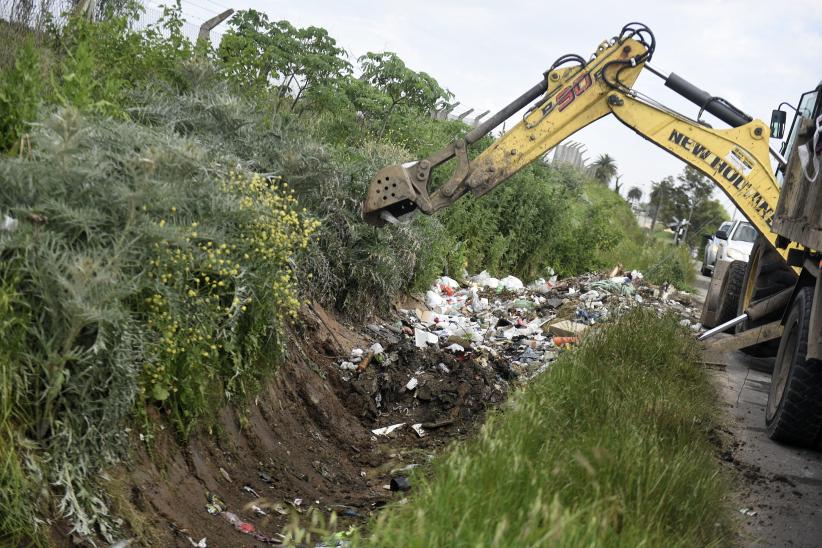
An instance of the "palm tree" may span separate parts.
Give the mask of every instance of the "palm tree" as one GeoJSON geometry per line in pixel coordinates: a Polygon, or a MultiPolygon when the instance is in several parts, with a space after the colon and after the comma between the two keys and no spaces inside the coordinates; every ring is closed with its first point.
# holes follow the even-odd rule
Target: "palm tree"
{"type": "Polygon", "coordinates": [[[617,173],[617,167],[614,159],[608,153],[602,154],[592,163],[593,171],[593,175],[594,179],[606,185],[609,185],[610,181],[617,173]]]}
{"type": "Polygon", "coordinates": [[[627,200],[634,202],[638,202],[641,200],[643,193],[641,189],[635,186],[630,189],[627,194],[627,200]]]}

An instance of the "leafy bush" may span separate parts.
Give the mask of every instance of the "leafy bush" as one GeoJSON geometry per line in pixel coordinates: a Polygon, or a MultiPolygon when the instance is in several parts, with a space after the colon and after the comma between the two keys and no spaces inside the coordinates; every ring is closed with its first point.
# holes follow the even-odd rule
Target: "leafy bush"
{"type": "Polygon", "coordinates": [[[17,354],[23,378],[32,379],[18,396],[21,407],[20,435],[50,457],[43,473],[61,494],[61,508],[81,534],[108,533],[104,504],[85,487],[89,474],[120,457],[126,446],[121,423],[136,408],[153,405],[168,413],[182,436],[226,398],[242,398],[254,391],[262,376],[274,371],[286,316],[295,314],[298,304],[293,267],[317,223],[300,212],[285,182],[227,172],[236,161],[199,146],[193,141],[125,122],[99,120],[90,122],[68,109],[48,118],[34,134],[32,158],[0,161],[0,208],[20,221],[18,230],[0,233],[0,253],[32,320],[26,324],[24,349],[17,354]]]}
{"type": "MultiPolygon", "coordinates": [[[[526,280],[545,275],[551,269],[563,275],[573,275],[603,266],[598,254],[601,250],[610,248],[624,236],[624,229],[612,220],[611,203],[600,199],[592,200],[586,195],[589,187],[580,173],[569,169],[558,169],[536,162],[521,171],[495,190],[479,199],[465,197],[442,215],[443,221],[452,237],[463,243],[470,272],[486,269],[497,275],[514,274],[526,280]]],[[[615,196],[611,191],[603,190],[615,196]]]]}
{"type": "Polygon", "coordinates": [[[411,289],[427,288],[436,277],[449,267],[457,269],[461,260],[451,253],[457,245],[437,219],[419,215],[410,224],[378,229],[363,223],[360,212],[361,202],[373,173],[385,165],[402,161],[407,153],[393,146],[366,143],[362,148],[348,150],[344,154],[325,159],[323,163],[329,167],[315,180],[304,181],[298,188],[306,203],[321,219],[317,242],[309,251],[305,268],[313,276],[304,289],[317,299],[355,317],[362,318],[375,310],[387,311],[392,299],[411,289]]]}
{"type": "Polygon", "coordinates": [[[409,225],[379,230],[363,223],[359,209],[372,175],[386,164],[408,161],[412,154],[398,146],[366,139],[341,147],[319,141],[323,123],[313,124],[288,112],[271,115],[256,108],[254,102],[232,93],[226,83],[218,79],[209,64],[195,60],[180,66],[187,91],[180,94],[165,84],[138,91],[132,97],[131,115],[140,123],[184,134],[210,148],[234,155],[249,168],[259,172],[276,174],[286,179],[301,201],[321,222],[317,237],[299,265],[303,292],[322,303],[359,319],[377,310],[386,310],[392,299],[411,288],[425,288],[444,270],[459,271],[463,261],[452,253],[457,244],[437,219],[421,216],[409,225]]]}
{"type": "Polygon", "coordinates": [[[12,67],[0,73],[0,150],[11,149],[28,130],[28,124],[36,118],[43,91],[43,72],[38,51],[35,49],[33,41],[29,39],[19,51],[12,67]]]}

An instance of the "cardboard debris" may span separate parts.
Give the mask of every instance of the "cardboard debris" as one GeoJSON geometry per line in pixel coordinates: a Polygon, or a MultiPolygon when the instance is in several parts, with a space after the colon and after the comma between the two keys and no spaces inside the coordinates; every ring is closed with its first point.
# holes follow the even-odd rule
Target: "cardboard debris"
{"type": "Polygon", "coordinates": [[[566,337],[572,337],[579,336],[585,332],[589,327],[588,325],[568,320],[562,320],[562,321],[551,323],[549,327],[550,332],[557,336],[566,337]]]}

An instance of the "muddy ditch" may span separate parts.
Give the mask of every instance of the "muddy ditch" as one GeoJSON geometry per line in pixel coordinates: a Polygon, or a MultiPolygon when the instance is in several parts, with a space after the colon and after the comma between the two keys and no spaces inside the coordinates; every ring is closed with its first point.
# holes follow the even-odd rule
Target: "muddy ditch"
{"type": "MultiPolygon", "coordinates": [[[[314,516],[327,525],[332,513],[337,516],[336,531],[363,525],[388,502],[408,497],[402,480],[411,468],[425,465],[449,444],[468,438],[482,425],[486,412],[504,401],[512,387],[543,371],[563,351],[555,336],[565,329],[584,330],[623,307],[641,304],[676,310],[685,318],[694,318],[691,303],[678,294],[669,295],[636,279],[590,276],[553,285],[550,281],[529,289],[490,288],[479,283],[462,289],[437,284],[432,290],[442,300],[432,308],[398,309],[391,320],[353,328],[316,305],[304,308],[291,337],[286,362],[253,401],[235,409],[227,407],[217,412],[217,423],[180,446],[160,416],[151,416],[156,437],[147,444],[134,436],[133,462],[108,471],[102,479],[115,512],[123,521],[125,546],[259,546],[277,544],[289,523],[307,525],[314,516]]],[[[53,537],[57,545],[83,544],[56,526],[53,537]]]]}
{"type": "MultiPolygon", "coordinates": [[[[345,380],[336,362],[353,347],[371,345],[376,339],[343,325],[316,305],[304,311],[304,321],[289,348],[289,359],[254,401],[239,412],[226,407],[219,412],[217,424],[209,431],[197,433],[181,448],[160,416],[149,417],[155,424],[156,437],[148,444],[135,439],[133,462],[108,471],[102,482],[112,500],[114,512],[124,521],[125,540],[132,539],[132,546],[193,546],[205,538],[206,546],[258,546],[276,544],[283,529],[295,520],[307,525],[311,513],[318,510],[326,521],[334,511],[338,530],[364,523],[387,502],[407,496],[407,492],[389,490],[392,478],[404,477],[410,468],[427,464],[447,444],[470,436],[481,424],[487,409],[505,400],[509,385],[494,370],[505,366],[499,359],[490,366],[488,358],[417,349],[411,341],[385,342],[386,362],[365,369],[354,378],[345,380]],[[405,422],[389,435],[376,435],[371,430],[405,422]],[[422,437],[410,426],[423,423],[422,437]],[[410,378],[418,379],[413,390],[406,388],[410,378]]],[[[77,545],[78,539],[56,527],[53,538],[58,545],[77,545]]]]}

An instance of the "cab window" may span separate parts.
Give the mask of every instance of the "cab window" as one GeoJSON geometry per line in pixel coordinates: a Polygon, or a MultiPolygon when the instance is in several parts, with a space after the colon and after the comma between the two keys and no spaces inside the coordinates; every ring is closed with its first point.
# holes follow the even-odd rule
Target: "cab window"
{"type": "MultiPolygon", "coordinates": [[[[806,93],[801,96],[797,111],[787,138],[782,144],[781,153],[784,156],[792,151],[799,129],[799,117],[813,118],[816,109],[816,105],[820,94],[819,89],[806,93]]],[[[780,185],[783,180],[785,167],[781,166],[778,170],[776,175],[780,185]]]]}
{"type": "Polygon", "coordinates": [[[736,241],[740,241],[752,243],[756,240],[757,234],[756,230],[748,223],[741,223],[737,228],[733,235],[731,239],[736,241]]]}
{"type": "Polygon", "coordinates": [[[725,222],[720,225],[720,226],[717,231],[717,233],[721,231],[729,232],[733,224],[732,222],[725,222]]]}

